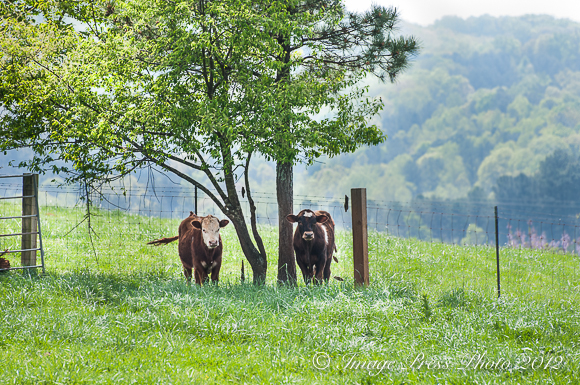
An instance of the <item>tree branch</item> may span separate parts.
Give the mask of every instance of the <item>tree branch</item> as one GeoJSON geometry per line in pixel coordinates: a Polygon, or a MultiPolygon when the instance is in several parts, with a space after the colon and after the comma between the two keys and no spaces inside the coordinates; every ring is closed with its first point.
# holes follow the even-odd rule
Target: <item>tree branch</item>
{"type": "Polygon", "coordinates": [[[202,163],[202,170],[210,180],[218,192],[221,197],[224,201],[225,203],[228,199],[228,197],[223,190],[217,181],[214,176],[209,170],[210,167],[205,160],[199,150],[196,150],[196,154],[202,163]]]}
{"type": "Polygon", "coordinates": [[[217,205],[219,209],[227,215],[229,214],[229,211],[219,199],[208,189],[202,184],[198,182],[192,178],[176,169],[163,162],[158,161],[154,161],[154,163],[162,167],[178,176],[183,179],[187,181],[201,190],[217,205]]]}
{"type": "Polygon", "coordinates": [[[249,166],[252,154],[252,152],[250,151],[247,158],[244,172],[245,176],[246,194],[247,192],[248,201],[250,205],[251,223],[252,232],[253,234],[259,250],[262,255],[266,258],[266,253],[263,241],[258,231],[256,221],[256,208],[255,204],[251,195],[251,191],[249,181],[249,166]]]}

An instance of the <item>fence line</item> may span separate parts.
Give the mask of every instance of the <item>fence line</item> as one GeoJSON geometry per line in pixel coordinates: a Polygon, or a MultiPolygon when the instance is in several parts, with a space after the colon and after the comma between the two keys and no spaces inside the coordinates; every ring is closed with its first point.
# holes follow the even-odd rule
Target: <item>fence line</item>
{"type": "MultiPolygon", "coordinates": [[[[455,268],[462,272],[461,284],[480,278],[469,258],[476,258],[495,280],[495,232],[493,206],[431,202],[383,202],[369,200],[367,210],[372,274],[381,274],[386,265],[378,265],[378,260],[389,261],[396,249],[406,253],[406,266],[398,266],[395,260],[385,269],[394,274],[409,275],[411,266],[417,274],[435,278],[435,271],[444,258],[449,261],[449,269],[455,268]],[[465,253],[446,246],[467,246],[465,253]]],[[[92,254],[81,262],[86,265],[98,262],[102,268],[108,263],[115,268],[115,255],[128,255],[133,252],[122,240],[130,238],[143,244],[159,235],[169,235],[175,233],[175,223],[188,216],[195,206],[193,188],[129,189],[123,195],[115,191],[103,190],[93,196],[94,224],[104,226],[92,234],[92,244],[76,232],[87,232],[80,189],[41,186],[39,197],[43,217],[61,216],[57,222],[44,230],[46,239],[57,236],[63,237],[58,252],[63,252],[65,262],[89,249],[92,254]],[[117,231],[113,236],[107,236],[103,231],[117,231]],[[78,208],[64,212],[59,208],[78,208]]],[[[502,292],[516,284],[523,285],[523,280],[537,264],[543,266],[546,278],[542,278],[543,285],[547,282],[555,287],[562,281],[569,281],[577,287],[579,280],[578,255],[580,251],[580,221],[574,217],[557,218],[547,213],[531,213],[499,206],[499,243],[502,247],[502,292]],[[518,253],[527,249],[534,253],[530,258],[518,253]]],[[[295,195],[294,200],[295,212],[305,208],[327,210],[332,216],[338,229],[350,230],[352,225],[350,212],[345,212],[344,200],[322,197],[295,195]]],[[[270,225],[273,233],[278,223],[276,193],[254,191],[253,198],[257,207],[257,219],[260,224],[270,225]]],[[[151,258],[136,262],[136,267],[174,268],[179,270],[178,261],[161,253],[156,249],[146,249],[151,258]]],[[[198,191],[198,214],[224,217],[216,205],[202,192],[198,191]]],[[[22,189],[22,185],[0,184],[0,198],[22,189]]],[[[13,208],[0,199],[0,216],[8,216],[13,208]]],[[[0,238],[0,248],[11,246],[8,241],[0,238]]],[[[243,209],[249,214],[248,202],[242,199],[243,209]]],[[[490,290],[496,287],[488,278],[490,290]]],[[[48,253],[54,255],[54,244],[48,253]]]]}
{"type": "MultiPolygon", "coordinates": [[[[412,203],[393,202],[389,205],[382,205],[375,201],[370,201],[367,210],[369,228],[393,236],[404,238],[415,238],[423,241],[448,243],[454,245],[494,245],[493,206],[464,205],[448,211],[428,209],[441,206],[438,202],[430,206],[426,202],[412,203]]],[[[572,223],[547,219],[544,213],[543,217],[533,218],[534,213],[522,213],[510,216],[505,214],[514,214],[514,210],[507,211],[500,205],[499,225],[500,231],[500,245],[538,249],[555,249],[562,248],[563,252],[580,253],[580,223],[576,217],[572,223]]],[[[187,217],[190,211],[195,211],[194,190],[176,186],[173,190],[166,188],[136,195],[127,192],[123,195],[113,191],[102,191],[91,196],[95,207],[104,210],[117,210],[147,216],[173,219],[187,217]]],[[[305,208],[326,210],[331,213],[338,228],[352,229],[351,215],[344,212],[344,203],[336,199],[296,196],[294,205],[296,212],[305,208]]],[[[80,189],[59,189],[52,187],[42,187],[40,191],[40,205],[45,206],[74,207],[84,205],[80,189]]],[[[278,224],[276,194],[267,192],[254,192],[253,196],[257,207],[257,219],[259,223],[274,226],[278,224]]],[[[199,191],[197,200],[199,215],[211,214],[219,217],[223,215],[212,200],[199,191]]],[[[8,196],[10,191],[17,192],[22,186],[0,184],[0,196],[8,196]]],[[[247,201],[242,201],[246,213],[250,212],[247,201]]],[[[147,191],[141,188],[133,188],[134,191],[147,191]]]]}
{"type": "MultiPolygon", "coordinates": [[[[408,238],[412,237],[427,241],[439,241],[455,244],[492,244],[494,231],[492,223],[493,216],[493,206],[471,205],[453,206],[454,210],[436,210],[440,203],[412,202],[408,203],[392,202],[387,206],[369,200],[368,208],[369,228],[395,236],[408,238]],[[467,235],[474,235],[470,239],[467,235]]],[[[517,215],[505,215],[517,213],[510,208],[508,212],[500,205],[500,244],[535,248],[539,245],[546,247],[567,246],[566,251],[577,252],[580,221],[575,217],[573,222],[545,219],[548,214],[523,212],[517,215]],[[538,219],[532,217],[539,214],[538,219]]],[[[96,207],[105,210],[120,210],[131,213],[165,218],[186,217],[195,207],[193,188],[175,187],[176,188],[151,189],[135,188],[131,190],[146,192],[137,195],[127,192],[123,195],[113,191],[102,191],[91,196],[96,207]]],[[[344,213],[344,203],[336,199],[308,196],[296,196],[294,205],[297,211],[304,208],[323,209],[331,213],[338,227],[348,229],[352,227],[350,215],[344,213]]],[[[40,202],[42,206],[51,205],[66,207],[82,206],[83,202],[80,189],[60,189],[42,186],[40,190],[40,202]]],[[[278,223],[276,194],[267,192],[253,192],[254,200],[258,208],[257,217],[260,223],[274,225],[278,223]]],[[[198,202],[200,215],[210,214],[218,216],[223,216],[215,204],[200,191],[198,202]]],[[[22,187],[14,184],[0,184],[0,196],[8,196],[9,191],[18,192],[22,187]]],[[[248,213],[247,201],[242,200],[248,213]]]]}

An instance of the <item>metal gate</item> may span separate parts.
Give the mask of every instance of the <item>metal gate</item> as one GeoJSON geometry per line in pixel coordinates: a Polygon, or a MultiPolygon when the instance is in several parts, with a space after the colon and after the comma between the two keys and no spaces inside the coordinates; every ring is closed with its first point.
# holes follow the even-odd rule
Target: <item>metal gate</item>
{"type": "MultiPolygon", "coordinates": [[[[10,196],[0,197],[0,200],[11,200],[22,199],[22,215],[0,217],[0,220],[22,219],[22,224],[21,231],[17,233],[0,234],[0,237],[22,236],[21,248],[17,250],[0,250],[0,257],[8,254],[17,253],[21,253],[21,266],[16,267],[0,268],[0,271],[23,269],[28,269],[41,267],[44,274],[45,271],[44,254],[42,243],[42,236],[38,200],[38,174],[25,174],[21,175],[0,175],[0,179],[11,178],[22,178],[23,184],[22,196],[10,196]],[[37,265],[36,259],[37,251],[40,251],[41,259],[41,264],[37,265]]],[[[0,259],[5,264],[9,264],[9,261],[0,259]]]]}

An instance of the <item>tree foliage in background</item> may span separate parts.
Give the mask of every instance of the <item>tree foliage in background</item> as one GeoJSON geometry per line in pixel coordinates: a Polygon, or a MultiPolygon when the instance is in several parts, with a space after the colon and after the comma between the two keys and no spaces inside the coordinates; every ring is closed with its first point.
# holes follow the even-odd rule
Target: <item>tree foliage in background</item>
{"type": "Polygon", "coordinates": [[[530,176],[522,173],[516,176],[501,176],[494,187],[495,196],[498,202],[509,204],[514,202],[531,204],[541,202],[548,206],[555,204],[580,206],[580,158],[566,151],[559,149],[540,163],[539,171],[530,176]]]}
{"type": "Polygon", "coordinates": [[[559,148],[574,153],[580,151],[580,42],[580,23],[546,16],[496,17],[486,16],[465,20],[449,16],[427,27],[403,24],[402,33],[411,33],[422,41],[424,48],[412,68],[398,79],[397,87],[388,88],[384,85],[369,82],[371,95],[382,96],[386,107],[381,116],[383,129],[390,138],[384,144],[358,150],[310,167],[304,185],[316,180],[325,189],[319,193],[343,195],[354,185],[368,187],[369,199],[409,201],[418,197],[434,199],[463,199],[472,191],[481,198],[493,198],[493,188],[501,175],[516,176],[521,173],[532,176],[539,170],[541,162],[559,148]]]}
{"type": "Polygon", "coordinates": [[[3,13],[1,100],[6,111],[2,118],[2,149],[32,146],[36,156],[27,164],[30,169],[42,172],[55,161],[65,161],[63,166],[52,165],[54,172],[67,174],[67,183],[80,182],[93,187],[121,178],[137,169],[157,167],[174,174],[203,190],[234,224],[245,254],[253,269],[255,280],[260,281],[266,273],[266,256],[259,234],[254,232],[255,244],[250,237],[236,190],[236,168],[247,168],[252,151],[260,137],[250,128],[257,106],[263,104],[261,84],[252,71],[273,65],[260,57],[278,48],[258,26],[279,14],[274,7],[265,14],[254,13],[253,2],[157,2],[153,1],[99,2],[57,2],[42,3],[7,3],[3,13]],[[204,173],[208,186],[191,176],[193,170],[204,173]]]}

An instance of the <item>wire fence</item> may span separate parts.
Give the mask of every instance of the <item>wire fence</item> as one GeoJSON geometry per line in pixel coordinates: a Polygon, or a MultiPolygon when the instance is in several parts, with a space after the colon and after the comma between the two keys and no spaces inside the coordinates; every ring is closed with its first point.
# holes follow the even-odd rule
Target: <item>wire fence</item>
{"type": "MultiPolygon", "coordinates": [[[[88,269],[116,272],[163,272],[180,274],[181,268],[176,248],[155,248],[145,245],[150,240],[177,234],[178,224],[197,206],[199,215],[211,214],[221,219],[223,215],[213,201],[201,192],[195,195],[191,188],[181,187],[150,189],[146,188],[104,189],[91,195],[93,205],[87,208],[82,188],[66,188],[41,184],[39,198],[47,267],[59,270],[88,269]]],[[[450,289],[496,291],[495,218],[492,204],[479,204],[419,201],[407,203],[369,200],[367,210],[371,280],[411,281],[416,290],[429,287],[444,291],[450,289]]],[[[501,251],[500,266],[502,293],[522,295],[534,298],[579,299],[580,269],[578,256],[580,249],[580,222],[573,212],[567,217],[525,211],[499,206],[498,235],[501,251]]],[[[300,209],[325,210],[331,214],[338,230],[337,239],[341,264],[335,267],[346,277],[352,276],[352,223],[350,209],[343,199],[330,199],[326,197],[296,195],[294,199],[295,215],[300,209]]],[[[276,266],[278,221],[276,195],[272,192],[254,192],[252,196],[257,206],[257,219],[272,266],[276,266]]],[[[232,262],[230,274],[235,277],[243,256],[232,228],[222,234],[226,246],[223,259],[232,262]]],[[[22,210],[17,204],[0,200],[0,216],[9,216],[22,210]]],[[[0,197],[22,192],[22,184],[0,184],[0,197]]],[[[0,222],[0,233],[16,230],[20,225],[18,220],[0,222]]],[[[0,238],[0,250],[15,248],[20,240],[0,238]]],[[[243,198],[244,213],[249,213],[248,197],[243,198]]],[[[13,266],[18,266],[17,254],[10,259],[13,266]]]]}
{"type": "MultiPolygon", "coordinates": [[[[578,302],[580,298],[580,237],[580,223],[572,208],[567,216],[536,212],[519,208],[499,206],[496,230],[494,206],[490,204],[471,204],[467,202],[441,202],[420,201],[411,203],[389,202],[372,202],[368,207],[369,226],[379,232],[385,232],[392,241],[389,251],[400,256],[407,254],[401,267],[401,258],[393,261],[388,271],[399,271],[402,275],[413,273],[433,285],[469,289],[487,288],[491,294],[499,293],[518,296],[534,300],[549,298],[557,300],[578,302]],[[496,231],[499,246],[496,250],[496,231]]],[[[374,251],[380,254],[382,249],[374,251]]]]}

